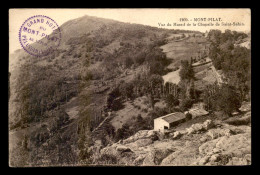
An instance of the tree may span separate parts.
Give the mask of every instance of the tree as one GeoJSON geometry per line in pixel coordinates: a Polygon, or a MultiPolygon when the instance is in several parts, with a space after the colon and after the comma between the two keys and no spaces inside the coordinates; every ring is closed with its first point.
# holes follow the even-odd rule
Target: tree
{"type": "Polygon", "coordinates": [[[109,123],[104,124],[103,126],[105,129],[104,130],[106,134],[107,135],[112,138],[114,137],[115,133],[115,128],[109,123]]]}
{"type": "Polygon", "coordinates": [[[190,114],[189,112],[185,114],[185,117],[187,121],[192,119],[192,114],[190,114]]]}
{"type": "Polygon", "coordinates": [[[131,133],[129,133],[129,126],[127,124],[123,124],[121,129],[120,127],[116,132],[115,136],[115,140],[117,143],[117,141],[125,138],[129,136],[131,133]]]}
{"type": "Polygon", "coordinates": [[[236,89],[234,91],[239,93],[239,97],[241,102],[247,99],[249,92],[250,94],[251,72],[250,73],[251,56],[250,49],[243,47],[238,46],[234,46],[234,43],[240,42],[240,38],[247,37],[247,35],[243,33],[234,32],[229,31],[231,30],[227,30],[223,33],[216,31],[211,32],[212,37],[211,40],[212,42],[209,51],[209,56],[212,60],[214,65],[217,70],[222,70],[225,78],[225,82],[236,89]],[[215,42],[213,38],[218,38],[218,42],[215,42]]]}
{"type": "Polygon", "coordinates": [[[150,105],[152,108],[153,110],[154,108],[155,102],[153,94],[149,94],[149,101],[150,105]]]}
{"type": "Polygon", "coordinates": [[[26,135],[24,135],[24,139],[23,140],[22,145],[24,149],[24,150],[28,150],[28,136],[26,135]]]}
{"type": "Polygon", "coordinates": [[[186,89],[186,96],[185,94],[186,98],[192,99],[195,99],[195,89],[194,80],[189,80],[191,81],[187,82],[186,89]]]}
{"type": "Polygon", "coordinates": [[[218,86],[216,81],[215,84],[211,85],[208,85],[203,91],[202,95],[202,99],[205,105],[206,110],[208,111],[213,110],[215,105],[215,101],[214,99],[216,96],[216,90],[218,90],[218,86]]]}
{"type": "Polygon", "coordinates": [[[187,98],[183,99],[182,99],[180,103],[180,107],[182,111],[185,111],[192,107],[193,101],[191,99],[187,98]]]}
{"type": "Polygon", "coordinates": [[[220,30],[210,30],[208,34],[208,37],[210,40],[211,41],[214,43],[219,43],[220,42],[221,32],[220,30]]]}
{"type": "Polygon", "coordinates": [[[138,114],[137,119],[136,118],[137,122],[142,122],[143,120],[142,116],[140,115],[142,114],[138,114]]]}
{"type": "Polygon", "coordinates": [[[179,101],[173,94],[169,94],[166,98],[167,107],[170,109],[178,105],[179,105],[179,101]]]}
{"type": "Polygon", "coordinates": [[[58,123],[57,118],[53,118],[51,122],[50,123],[50,127],[49,125],[50,129],[50,133],[53,134],[57,131],[58,127],[58,123]]]}
{"type": "Polygon", "coordinates": [[[134,93],[133,89],[134,87],[132,83],[122,83],[119,88],[120,88],[120,93],[123,97],[127,99],[130,98],[130,100],[133,96],[133,91],[134,93]]]}
{"type": "Polygon", "coordinates": [[[179,73],[181,80],[189,80],[194,79],[194,75],[195,75],[191,64],[188,64],[190,63],[186,60],[185,60],[181,62],[181,69],[179,73]]]}
{"type": "Polygon", "coordinates": [[[162,75],[164,72],[164,67],[162,63],[158,61],[152,61],[149,63],[150,67],[150,74],[155,74],[162,75]]]}
{"type": "Polygon", "coordinates": [[[160,75],[154,74],[153,75],[152,74],[148,80],[149,84],[149,90],[152,95],[159,95],[159,91],[164,80],[163,79],[160,75]]]}
{"type": "Polygon", "coordinates": [[[107,106],[109,109],[116,110],[120,109],[122,106],[122,102],[120,97],[121,93],[120,92],[119,87],[114,88],[108,95],[107,100],[107,106]]]}
{"type": "Polygon", "coordinates": [[[136,57],[135,60],[138,65],[141,65],[145,60],[145,56],[146,58],[145,52],[143,52],[139,53],[136,57]]]}
{"type": "Polygon", "coordinates": [[[69,116],[65,111],[64,109],[60,109],[57,113],[57,115],[56,115],[58,118],[60,125],[62,125],[68,121],[69,120],[69,116]]]}
{"type": "Polygon", "coordinates": [[[239,111],[239,108],[241,105],[238,94],[236,92],[234,88],[234,87],[227,85],[223,85],[218,94],[217,93],[218,98],[216,98],[216,103],[219,109],[229,116],[231,116],[232,112],[237,111],[239,111]]]}

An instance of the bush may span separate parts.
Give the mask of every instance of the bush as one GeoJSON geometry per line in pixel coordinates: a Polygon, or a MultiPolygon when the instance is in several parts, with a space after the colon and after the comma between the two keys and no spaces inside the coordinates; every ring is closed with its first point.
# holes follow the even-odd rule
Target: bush
{"type": "Polygon", "coordinates": [[[93,76],[91,72],[87,72],[84,77],[84,80],[88,81],[93,79],[93,76]]]}
{"type": "Polygon", "coordinates": [[[143,53],[144,54],[140,54],[135,58],[137,59],[135,59],[137,64],[139,65],[143,64],[143,63],[145,60],[145,54],[143,53]]]}
{"type": "Polygon", "coordinates": [[[121,127],[123,128],[120,128],[116,131],[114,141],[115,139],[115,143],[116,142],[127,137],[129,133],[128,132],[127,130],[129,129],[125,127],[121,127]]]}
{"type": "Polygon", "coordinates": [[[188,98],[184,98],[186,99],[182,99],[180,103],[180,107],[182,111],[186,111],[190,108],[191,108],[193,104],[193,100],[192,100],[188,98]]]}
{"type": "Polygon", "coordinates": [[[124,63],[126,67],[126,68],[130,68],[134,63],[132,59],[130,57],[126,57],[124,61],[124,63]]]}
{"type": "Polygon", "coordinates": [[[148,111],[148,109],[147,108],[143,108],[142,111],[142,112],[147,113],[148,111]]]}
{"type": "Polygon", "coordinates": [[[115,155],[107,154],[103,154],[96,160],[95,164],[96,162],[100,165],[105,165],[118,164],[119,161],[115,155]]]}
{"type": "Polygon", "coordinates": [[[238,110],[241,105],[241,103],[239,99],[238,95],[233,87],[227,85],[223,85],[221,89],[219,91],[215,98],[215,102],[218,108],[223,111],[223,112],[229,116],[231,116],[233,111],[240,111],[238,110]]]}
{"type": "Polygon", "coordinates": [[[120,90],[120,94],[126,99],[131,98],[129,99],[133,99],[133,87],[134,87],[132,83],[126,83],[122,82],[119,84],[121,84],[119,88],[120,90]]]}
{"type": "Polygon", "coordinates": [[[155,107],[155,109],[149,112],[148,116],[150,116],[152,120],[154,119],[165,115],[168,114],[168,109],[166,108],[161,108],[155,107]]]}
{"type": "Polygon", "coordinates": [[[123,108],[122,100],[120,96],[121,96],[121,94],[119,90],[119,87],[118,87],[114,89],[108,94],[107,102],[107,106],[108,108],[116,111],[123,108]]]}
{"type": "Polygon", "coordinates": [[[186,115],[185,113],[185,117],[187,121],[192,119],[192,114],[188,113],[186,115]]]}
{"type": "Polygon", "coordinates": [[[136,117],[137,122],[142,122],[143,120],[142,116],[140,115],[142,114],[138,114],[137,119],[136,117]]]}

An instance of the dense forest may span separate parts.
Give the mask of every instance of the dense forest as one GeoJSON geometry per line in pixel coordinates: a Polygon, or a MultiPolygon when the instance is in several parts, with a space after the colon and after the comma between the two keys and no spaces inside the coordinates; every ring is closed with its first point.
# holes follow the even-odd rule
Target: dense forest
{"type": "Polygon", "coordinates": [[[221,87],[216,87],[216,85],[211,85],[214,87],[208,87],[208,90],[206,90],[204,96],[209,108],[213,109],[223,109],[230,116],[232,112],[237,111],[243,101],[247,101],[250,100],[251,82],[251,50],[245,47],[235,46],[235,42],[236,43],[247,37],[248,37],[245,33],[227,30],[222,33],[218,30],[211,30],[208,35],[209,39],[211,43],[209,51],[209,56],[212,60],[214,65],[217,70],[221,70],[223,73],[224,85],[221,87]],[[211,92],[208,92],[210,88],[211,92]]]}

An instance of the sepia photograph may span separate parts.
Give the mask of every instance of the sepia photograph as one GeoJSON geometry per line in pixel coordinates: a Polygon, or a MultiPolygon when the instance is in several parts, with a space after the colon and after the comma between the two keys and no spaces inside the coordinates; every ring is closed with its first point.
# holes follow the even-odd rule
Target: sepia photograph
{"type": "Polygon", "coordinates": [[[247,8],[214,8],[210,9],[188,8],[145,8],[135,9],[121,8],[44,9],[14,8],[9,10],[8,106],[8,123],[9,167],[76,167],[99,166],[248,166],[252,164],[251,159],[251,10],[247,8]]]}

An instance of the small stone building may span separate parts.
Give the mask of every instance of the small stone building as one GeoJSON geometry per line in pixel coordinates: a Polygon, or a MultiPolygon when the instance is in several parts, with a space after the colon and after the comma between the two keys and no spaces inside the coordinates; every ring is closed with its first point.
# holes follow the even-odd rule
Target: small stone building
{"type": "Polygon", "coordinates": [[[185,119],[185,114],[181,112],[174,112],[176,113],[171,113],[167,115],[154,119],[154,129],[155,131],[164,132],[169,129],[170,129],[175,126],[183,122],[185,122],[186,118],[185,119]]]}

